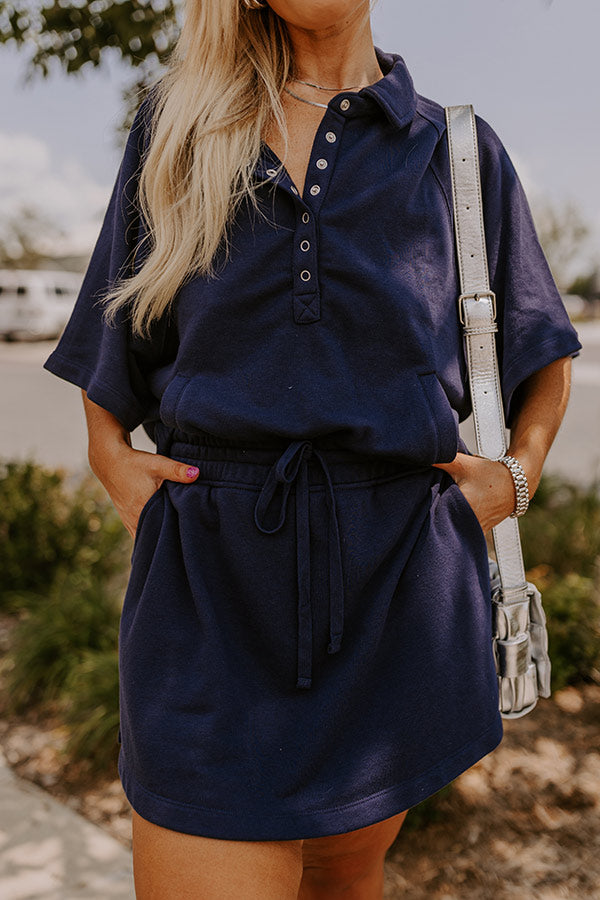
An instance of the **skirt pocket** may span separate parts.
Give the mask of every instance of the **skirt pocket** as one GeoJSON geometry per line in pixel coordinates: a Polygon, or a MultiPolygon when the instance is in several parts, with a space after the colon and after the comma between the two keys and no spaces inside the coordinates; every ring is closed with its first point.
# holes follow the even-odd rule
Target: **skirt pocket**
{"type": "Polygon", "coordinates": [[[453,497],[460,516],[465,518],[465,526],[469,533],[474,535],[480,544],[484,545],[486,554],[487,554],[487,543],[485,535],[478,518],[473,508],[457,482],[447,473],[446,473],[450,481],[447,488],[451,493],[450,496],[453,497]]]}
{"type": "Polygon", "coordinates": [[[148,513],[160,496],[161,498],[165,480],[163,480],[160,485],[149,497],[144,504],[140,512],[133,543],[131,558],[133,558],[140,536],[144,521],[148,513]]]}

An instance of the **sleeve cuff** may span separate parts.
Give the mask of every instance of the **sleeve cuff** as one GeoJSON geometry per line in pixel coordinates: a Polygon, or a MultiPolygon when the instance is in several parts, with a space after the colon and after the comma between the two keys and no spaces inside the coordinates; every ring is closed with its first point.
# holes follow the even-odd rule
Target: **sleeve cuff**
{"type": "Polygon", "coordinates": [[[134,431],[145,419],[145,410],[135,398],[127,398],[99,380],[94,372],[63,357],[57,351],[53,351],[43,364],[43,368],[55,375],[85,390],[89,399],[114,415],[129,432],[134,431]]]}
{"type": "Polygon", "coordinates": [[[577,338],[570,338],[566,341],[564,336],[559,335],[551,338],[522,352],[511,364],[503,374],[502,379],[502,390],[506,424],[508,428],[512,427],[512,420],[518,409],[519,386],[528,378],[536,372],[558,359],[568,356],[575,357],[579,355],[582,345],[577,338]]]}

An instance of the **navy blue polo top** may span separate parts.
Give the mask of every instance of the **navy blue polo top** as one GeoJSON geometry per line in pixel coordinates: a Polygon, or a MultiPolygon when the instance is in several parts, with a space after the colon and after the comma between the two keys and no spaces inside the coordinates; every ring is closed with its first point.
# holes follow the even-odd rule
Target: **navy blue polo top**
{"type": "MultiPolygon", "coordinates": [[[[264,143],[256,172],[259,212],[246,201],[232,226],[230,258],[219,254],[216,278],[193,277],[178,291],[171,314],[154,323],[150,339],[135,338],[123,313],[112,328],[102,318],[102,299],[110,283],[129,270],[145,230],[134,201],[146,139],[151,99],[142,104],[131,130],[106,216],[71,318],[45,368],[85,389],[90,399],[113,413],[129,431],[142,423],[151,436],[156,420],[189,433],[199,429],[244,443],[265,437],[322,439],[326,445],[423,465],[451,460],[461,446],[457,426],[471,410],[457,304],[459,283],[454,240],[450,174],[443,107],[417,93],[402,56],[375,48],[384,77],[357,92],[339,92],[328,104],[314,139],[302,197],[271,149],[264,143]]],[[[499,361],[507,425],[512,423],[519,401],[519,387],[528,376],[559,357],[577,355],[580,346],[541,248],[524,191],[507,152],[491,126],[478,115],[477,122],[490,279],[497,296],[499,361]]]]}

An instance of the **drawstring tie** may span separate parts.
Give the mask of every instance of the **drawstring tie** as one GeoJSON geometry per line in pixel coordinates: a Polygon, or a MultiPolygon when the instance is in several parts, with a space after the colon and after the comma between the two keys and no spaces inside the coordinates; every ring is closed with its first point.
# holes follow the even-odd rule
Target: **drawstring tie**
{"type": "Polygon", "coordinates": [[[308,460],[313,456],[320,464],[324,474],[326,486],[326,500],[328,508],[329,600],[330,631],[328,653],[333,654],[340,650],[342,640],[344,611],[343,577],[340,539],[333,486],[327,465],[322,456],[309,440],[297,440],[290,443],[268,472],[256,504],[254,514],[255,523],[261,532],[268,534],[276,532],[283,526],[289,493],[295,480],[298,599],[298,633],[297,688],[310,688],[312,683],[312,613],[310,583],[310,537],[308,460]],[[264,521],[266,512],[280,485],[282,485],[280,512],[277,524],[272,528],[265,527],[264,521]]]}

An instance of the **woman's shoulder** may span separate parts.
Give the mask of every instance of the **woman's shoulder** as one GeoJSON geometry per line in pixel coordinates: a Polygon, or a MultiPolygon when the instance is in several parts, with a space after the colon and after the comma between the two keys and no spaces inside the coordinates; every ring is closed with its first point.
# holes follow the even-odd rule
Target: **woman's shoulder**
{"type": "MultiPolygon", "coordinates": [[[[476,126],[478,148],[482,173],[491,169],[503,169],[512,167],[505,145],[495,129],[486,117],[473,107],[476,126]]],[[[445,107],[437,101],[417,93],[416,113],[437,129],[439,138],[445,137],[447,132],[445,113],[445,107]]]]}
{"type": "Polygon", "coordinates": [[[149,148],[153,124],[157,106],[159,86],[156,82],[148,87],[140,97],[130,125],[125,147],[125,158],[132,154],[141,159],[149,148]]]}

